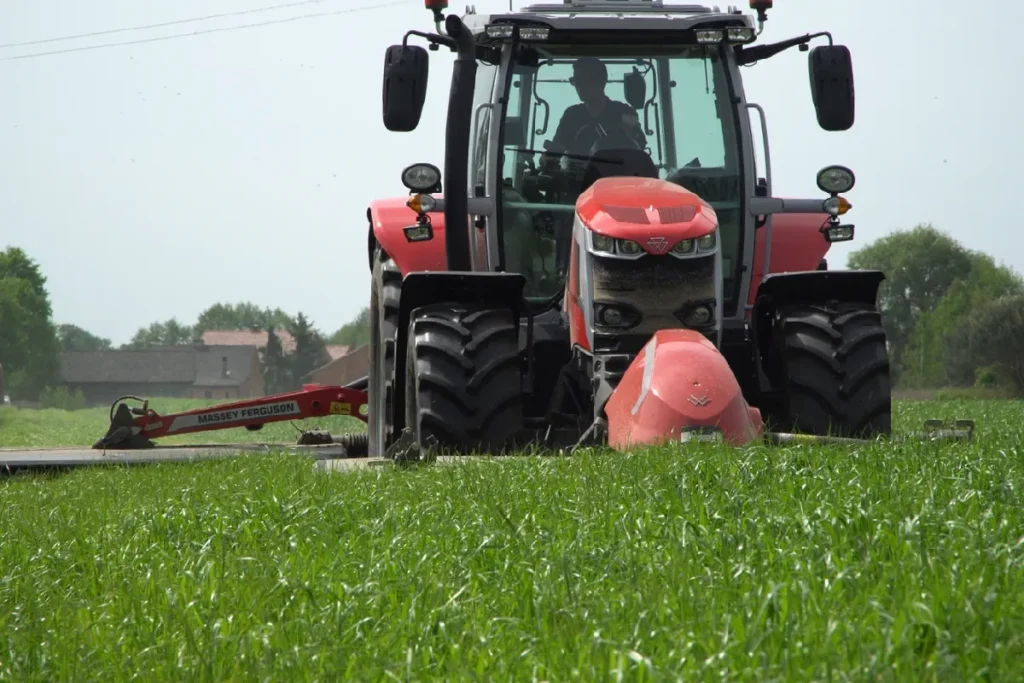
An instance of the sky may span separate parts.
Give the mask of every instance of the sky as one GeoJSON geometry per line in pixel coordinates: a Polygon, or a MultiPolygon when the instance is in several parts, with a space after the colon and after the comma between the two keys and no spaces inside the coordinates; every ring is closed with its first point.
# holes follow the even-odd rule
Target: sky
{"type": "MultiPolygon", "coordinates": [[[[381,122],[380,90],[384,51],[408,30],[433,28],[421,0],[321,0],[270,11],[254,11],[289,0],[2,0],[0,15],[0,247],[19,246],[38,262],[47,279],[56,323],[73,323],[120,345],[141,327],[173,317],[190,324],[213,303],[246,301],[304,314],[329,334],[369,302],[365,210],[371,198],[404,195],[399,171],[410,162],[443,160],[444,119],[452,56],[433,52],[426,109],[417,132],[389,133],[381,122]],[[9,45],[233,13],[248,14],[29,45],[9,45]],[[45,55],[41,53],[201,32],[179,38],[45,55]]],[[[832,247],[830,267],[842,267],[849,252],[891,232],[927,222],[1024,274],[1024,240],[1006,202],[1019,193],[1024,137],[1016,129],[1024,101],[1016,87],[1024,62],[1001,26],[1022,25],[1024,2],[991,0],[975,19],[949,0],[780,0],[769,15],[762,42],[828,29],[852,51],[856,84],[857,121],[849,132],[824,132],[816,125],[807,78],[807,54],[794,49],[745,71],[747,97],[767,109],[775,195],[816,198],[815,173],[826,164],[847,164],[858,176],[848,220],[856,225],[856,242],[832,247]]],[[[478,13],[507,9],[507,0],[476,0],[478,13]]]]}

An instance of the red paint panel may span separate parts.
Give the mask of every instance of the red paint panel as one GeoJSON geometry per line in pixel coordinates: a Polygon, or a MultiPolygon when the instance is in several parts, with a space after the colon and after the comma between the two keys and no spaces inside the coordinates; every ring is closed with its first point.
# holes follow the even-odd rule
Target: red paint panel
{"type": "MultiPolygon", "coordinates": [[[[423,271],[446,271],[447,263],[445,244],[445,225],[443,212],[429,213],[434,234],[433,240],[421,242],[408,242],[402,229],[416,223],[416,213],[406,205],[408,196],[375,200],[370,205],[370,217],[375,238],[384,250],[389,254],[404,276],[410,272],[423,271]]],[[[442,195],[433,195],[440,199],[442,195]]]]}

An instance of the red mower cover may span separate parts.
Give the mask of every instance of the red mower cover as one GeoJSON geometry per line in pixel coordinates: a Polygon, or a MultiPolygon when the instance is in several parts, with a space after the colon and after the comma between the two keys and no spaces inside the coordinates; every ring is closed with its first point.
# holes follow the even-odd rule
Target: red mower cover
{"type": "Polygon", "coordinates": [[[692,330],[659,330],[629,367],[606,405],[609,445],[616,450],[625,450],[636,446],[686,440],[685,433],[710,428],[719,430],[725,443],[738,446],[761,440],[763,421],[759,410],[748,405],[731,368],[725,358],[705,336],[692,330]]]}

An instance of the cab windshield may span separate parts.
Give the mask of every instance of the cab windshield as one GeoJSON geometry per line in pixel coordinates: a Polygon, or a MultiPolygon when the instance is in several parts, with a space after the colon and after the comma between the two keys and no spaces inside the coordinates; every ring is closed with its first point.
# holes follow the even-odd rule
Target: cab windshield
{"type": "Polygon", "coordinates": [[[668,179],[698,194],[717,210],[723,251],[724,293],[727,302],[735,296],[741,239],[739,143],[724,65],[716,49],[700,47],[655,48],[603,46],[544,46],[535,66],[515,65],[509,80],[502,157],[502,217],[506,270],[527,276],[527,296],[535,301],[556,298],[564,287],[576,198],[597,178],[625,174],[668,179]]]}

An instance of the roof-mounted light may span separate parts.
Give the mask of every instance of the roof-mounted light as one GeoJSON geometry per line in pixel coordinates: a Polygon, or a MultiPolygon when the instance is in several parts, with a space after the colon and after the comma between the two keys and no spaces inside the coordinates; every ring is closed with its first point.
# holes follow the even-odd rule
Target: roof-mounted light
{"type": "Polygon", "coordinates": [[[519,39],[525,41],[543,41],[548,39],[550,34],[550,27],[526,27],[524,26],[519,28],[519,39]]]}
{"type": "Polygon", "coordinates": [[[489,24],[485,30],[488,38],[499,40],[507,40],[512,38],[517,35],[517,30],[519,40],[526,41],[543,41],[548,39],[550,34],[550,27],[538,26],[521,26],[517,27],[512,24],[489,24]]]}
{"type": "Polygon", "coordinates": [[[425,8],[434,12],[440,12],[448,8],[448,0],[425,0],[425,8]]]}
{"type": "Polygon", "coordinates": [[[719,29],[700,29],[696,30],[696,39],[699,44],[717,44],[723,42],[727,42],[733,44],[745,44],[753,42],[758,36],[753,28],[745,27],[731,27],[725,30],[719,29]]]}
{"type": "Polygon", "coordinates": [[[723,30],[713,29],[702,29],[696,31],[696,38],[698,43],[703,44],[716,44],[722,42],[725,36],[723,30]]]}
{"type": "Polygon", "coordinates": [[[727,30],[727,39],[729,43],[747,44],[753,42],[757,36],[755,31],[753,28],[741,27],[734,27],[727,30]]]}
{"type": "Polygon", "coordinates": [[[514,26],[510,24],[491,24],[486,26],[486,34],[488,38],[497,39],[509,39],[513,37],[514,33],[514,26]]]}

